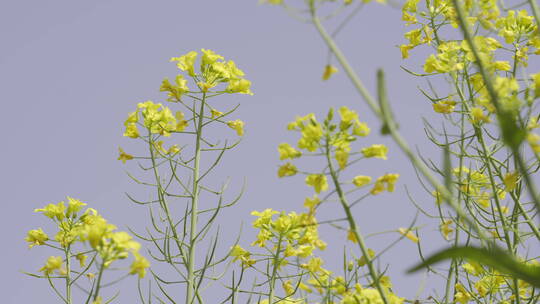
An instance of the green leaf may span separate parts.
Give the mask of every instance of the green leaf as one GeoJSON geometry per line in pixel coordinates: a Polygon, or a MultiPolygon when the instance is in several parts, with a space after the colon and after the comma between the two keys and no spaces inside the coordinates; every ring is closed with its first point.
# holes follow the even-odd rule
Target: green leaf
{"type": "Polygon", "coordinates": [[[515,258],[506,252],[498,248],[489,249],[473,247],[453,247],[444,249],[434,254],[430,257],[426,259],[421,263],[413,267],[406,272],[410,273],[415,272],[423,268],[448,259],[463,258],[488,266],[500,272],[522,280],[536,287],[540,287],[540,266],[528,265],[515,259],[515,258]]]}

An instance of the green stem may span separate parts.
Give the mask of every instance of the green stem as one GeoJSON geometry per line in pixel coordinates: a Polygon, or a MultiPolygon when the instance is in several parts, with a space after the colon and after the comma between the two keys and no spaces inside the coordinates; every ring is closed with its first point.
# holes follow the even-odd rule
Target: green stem
{"type": "Polygon", "coordinates": [[[276,252],[273,258],[273,268],[271,277],[269,283],[269,304],[272,304],[274,300],[275,287],[275,283],[277,272],[277,270],[279,266],[279,255],[281,248],[282,235],[280,234],[277,247],[276,252]]]}
{"type": "Polygon", "coordinates": [[[330,155],[330,148],[329,143],[330,139],[328,137],[326,140],[325,153],[330,173],[343,210],[345,211],[350,230],[354,235],[360,248],[360,250],[366,261],[370,275],[372,279],[374,284],[379,292],[384,303],[387,304],[389,303],[386,292],[380,283],[380,278],[375,269],[367,247],[363,238],[357,226],[349,206],[349,204],[345,196],[338,179],[337,173],[334,168],[330,155]]]}
{"type": "Polygon", "coordinates": [[[206,93],[203,93],[200,108],[198,115],[198,120],[196,130],[196,142],[193,176],[192,202],[190,224],[190,241],[188,257],[188,282],[186,298],[186,304],[190,304],[194,302],[195,286],[195,257],[196,251],[195,251],[197,240],[196,241],[197,231],[198,210],[199,190],[199,176],[201,152],[202,133],[204,112],[206,97],[206,93]]]}
{"type": "Polygon", "coordinates": [[[105,265],[105,260],[103,260],[99,270],[98,277],[96,285],[95,293],[94,294],[93,301],[96,301],[99,295],[100,287],[103,273],[105,268],[104,263],[105,265]]]}
{"type": "Polygon", "coordinates": [[[71,298],[72,298],[71,293],[71,267],[70,262],[71,256],[70,247],[69,244],[66,249],[65,247],[66,267],[66,276],[65,280],[66,286],[66,302],[67,304],[71,304],[72,303],[71,298]]]}

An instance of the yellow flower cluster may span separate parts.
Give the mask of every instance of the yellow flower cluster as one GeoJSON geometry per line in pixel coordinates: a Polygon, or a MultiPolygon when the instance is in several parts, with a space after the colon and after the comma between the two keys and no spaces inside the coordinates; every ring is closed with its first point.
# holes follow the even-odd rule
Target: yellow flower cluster
{"type": "MultiPolygon", "coordinates": [[[[366,123],[360,121],[357,113],[345,106],[338,110],[340,119],[338,123],[333,123],[334,113],[334,109],[330,109],[324,122],[320,124],[313,113],[307,115],[302,117],[297,117],[296,120],[288,124],[287,129],[301,132],[301,137],[297,144],[298,149],[287,143],[281,143],[278,147],[280,160],[293,159],[303,156],[301,149],[313,152],[319,149],[321,154],[328,154],[335,159],[340,170],[344,170],[347,166],[351,152],[351,143],[361,137],[369,136],[370,130],[366,123]]],[[[377,194],[385,190],[394,191],[394,185],[399,175],[397,174],[387,174],[378,178],[373,189],[371,190],[371,194],[377,194]]],[[[316,193],[328,190],[328,180],[326,174],[308,174],[304,182],[309,186],[313,187],[316,193]]],[[[388,148],[384,145],[380,144],[375,144],[358,151],[366,158],[376,158],[387,159],[388,148]]],[[[289,161],[278,168],[278,177],[292,176],[298,173],[296,166],[289,161]]],[[[371,177],[360,175],[354,178],[352,182],[356,187],[361,187],[371,182],[371,177]]]]}
{"type": "MultiPolygon", "coordinates": [[[[70,251],[75,243],[78,242],[89,245],[91,249],[86,252],[95,252],[100,256],[104,267],[108,267],[115,260],[127,258],[129,253],[133,254],[134,260],[131,266],[130,273],[144,277],[146,270],[149,266],[149,262],[142,256],[138,252],[140,248],[140,244],[132,239],[128,233],[121,231],[115,231],[117,227],[109,223],[94,209],[90,208],[87,209],[79,215],[82,209],[86,204],[74,198],[67,197],[67,204],[63,201],[56,204],[48,204],[44,208],[36,209],[35,212],[41,213],[55,222],[58,227],[58,231],[54,237],[54,241],[49,239],[48,235],[40,228],[29,231],[25,239],[29,244],[30,248],[37,245],[46,245],[48,241],[58,243],[60,247],[70,251]]],[[[39,270],[48,275],[52,274],[56,269],[62,276],[64,262],[61,257],[55,257],[53,256],[48,258],[47,263],[39,270]]],[[[80,253],[72,256],[77,259],[83,268],[87,255],[80,253]]]]}
{"type": "Polygon", "coordinates": [[[317,221],[313,214],[291,212],[287,214],[270,209],[266,209],[262,212],[254,211],[251,214],[258,217],[253,223],[253,227],[259,229],[257,239],[251,246],[267,247],[267,242],[271,242],[275,246],[279,246],[283,251],[283,256],[288,257],[295,256],[303,258],[311,256],[314,249],[324,250],[326,247],[326,243],[319,239],[317,221]],[[276,214],[280,215],[274,219],[276,214]]]}
{"type": "MultiPolygon", "coordinates": [[[[221,83],[226,83],[227,87],[223,90],[219,92],[247,94],[252,95],[250,88],[251,82],[243,78],[244,72],[237,67],[233,60],[225,61],[223,56],[217,54],[211,50],[201,49],[200,73],[196,73],[195,68],[195,64],[199,53],[192,51],[182,56],[170,58],[172,62],[176,62],[179,69],[185,72],[195,80],[200,92],[204,93],[208,92],[221,83]]],[[[167,91],[169,95],[169,100],[181,101],[180,97],[189,91],[186,80],[182,76],[178,76],[174,86],[166,79],[162,82],[161,91],[167,91]]]]}

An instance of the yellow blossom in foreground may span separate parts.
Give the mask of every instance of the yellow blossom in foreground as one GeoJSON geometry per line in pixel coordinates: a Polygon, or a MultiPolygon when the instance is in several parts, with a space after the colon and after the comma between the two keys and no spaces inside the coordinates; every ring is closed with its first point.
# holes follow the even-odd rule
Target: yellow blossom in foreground
{"type": "Polygon", "coordinates": [[[244,134],[244,122],[240,120],[234,120],[236,121],[231,121],[227,122],[227,125],[231,128],[235,130],[236,130],[238,136],[243,136],[244,134]]]}
{"type": "Polygon", "coordinates": [[[28,231],[27,236],[25,239],[25,241],[29,242],[29,248],[31,248],[36,245],[42,245],[49,239],[47,234],[41,228],[37,229],[28,231]]]}
{"type": "Polygon", "coordinates": [[[379,144],[375,144],[369,147],[365,148],[364,147],[361,151],[364,156],[364,157],[369,158],[374,157],[376,158],[387,159],[386,155],[388,151],[388,149],[385,145],[379,144]]]}
{"type": "Polygon", "coordinates": [[[353,178],[353,184],[358,187],[361,187],[370,183],[372,179],[370,176],[366,176],[360,175],[353,178]]]}
{"type": "Polygon", "coordinates": [[[312,174],[307,176],[305,181],[307,185],[314,187],[314,189],[318,194],[322,191],[326,191],[328,189],[328,185],[326,176],[322,174],[312,174]]]}
{"type": "Polygon", "coordinates": [[[278,169],[278,177],[292,176],[296,174],[297,173],[297,169],[294,165],[290,163],[287,163],[283,165],[278,169]]]}
{"type": "Polygon", "coordinates": [[[325,66],[325,69],[323,74],[322,77],[323,80],[327,80],[334,74],[338,72],[338,69],[334,66],[329,64],[325,66]]]}
{"type": "Polygon", "coordinates": [[[125,153],[125,152],[120,146],[119,149],[119,155],[118,160],[120,160],[125,164],[127,160],[129,160],[133,159],[133,156],[129,154],[125,153]]]}
{"type": "Polygon", "coordinates": [[[418,237],[411,231],[405,228],[399,228],[398,230],[400,234],[404,235],[405,237],[409,239],[415,243],[418,243],[419,241],[418,237]]]}

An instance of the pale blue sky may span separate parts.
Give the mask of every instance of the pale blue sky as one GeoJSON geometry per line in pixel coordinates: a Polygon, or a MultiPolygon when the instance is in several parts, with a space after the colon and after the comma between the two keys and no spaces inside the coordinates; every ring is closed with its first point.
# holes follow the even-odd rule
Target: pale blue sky
{"type": "MultiPolygon", "coordinates": [[[[390,146],[389,159],[364,162],[357,168],[358,174],[378,175],[387,172],[396,172],[402,175],[395,193],[377,196],[355,211],[361,229],[366,233],[391,230],[409,225],[416,211],[406,197],[405,184],[420,204],[430,207],[433,201],[421,188],[409,163],[389,140],[378,136],[379,124],[342,72],[327,82],[321,82],[321,74],[326,63],[327,51],[313,27],[293,19],[281,8],[258,5],[256,1],[243,0],[225,1],[142,1],[124,0],[52,1],[4,1],[0,13],[0,36],[4,45],[0,50],[0,97],[4,106],[0,126],[4,133],[0,155],[3,162],[0,178],[4,196],[4,220],[0,222],[4,238],[1,252],[3,303],[59,303],[44,281],[25,276],[19,271],[36,271],[46,259],[46,251],[41,248],[28,249],[24,239],[26,231],[39,227],[47,228],[46,219],[31,211],[48,203],[61,201],[68,195],[81,199],[123,229],[128,226],[142,229],[147,222],[144,211],[129,203],[123,192],[142,190],[131,183],[124,170],[136,170],[136,164],[123,165],[116,158],[119,145],[132,151],[142,147],[122,137],[122,123],[138,102],[149,99],[165,101],[158,89],[162,78],[175,76],[176,69],[168,58],[205,47],[236,61],[252,82],[255,95],[224,98],[223,104],[242,103],[236,116],[246,122],[246,135],[239,148],[227,157],[216,178],[221,181],[230,175],[235,190],[247,179],[247,190],[239,204],[220,223],[230,236],[238,231],[240,221],[244,222],[244,246],[252,242],[249,211],[270,208],[281,210],[301,210],[304,197],[312,194],[299,177],[280,181],[275,173],[279,164],[277,144],[295,139],[284,126],[296,116],[314,112],[320,117],[331,107],[348,106],[358,111],[361,120],[368,122],[374,131],[364,144],[384,143],[390,146]]],[[[398,68],[403,63],[397,45],[403,42],[403,27],[398,10],[372,3],[366,6],[339,36],[338,41],[369,89],[373,91],[376,68],[386,69],[390,99],[404,135],[424,154],[438,161],[441,157],[424,136],[421,115],[430,115],[431,107],[417,92],[418,81],[398,68]]],[[[392,265],[389,269],[398,295],[412,297],[421,284],[422,276],[406,276],[403,271],[417,261],[415,245],[403,242],[383,256],[383,262],[392,265]]],[[[436,224],[421,217],[427,247],[433,249],[442,247],[436,224]]],[[[121,285],[123,290],[118,303],[135,303],[135,280],[131,278],[121,285]]],[[[342,245],[328,248],[329,267],[339,271],[342,245]]],[[[392,234],[367,240],[373,248],[381,248],[397,236],[392,234]]],[[[345,235],[334,230],[322,234],[341,245],[345,240],[345,235]]],[[[406,64],[418,69],[420,55],[406,64]]],[[[223,238],[224,246],[229,246],[233,239],[223,238]]]]}

